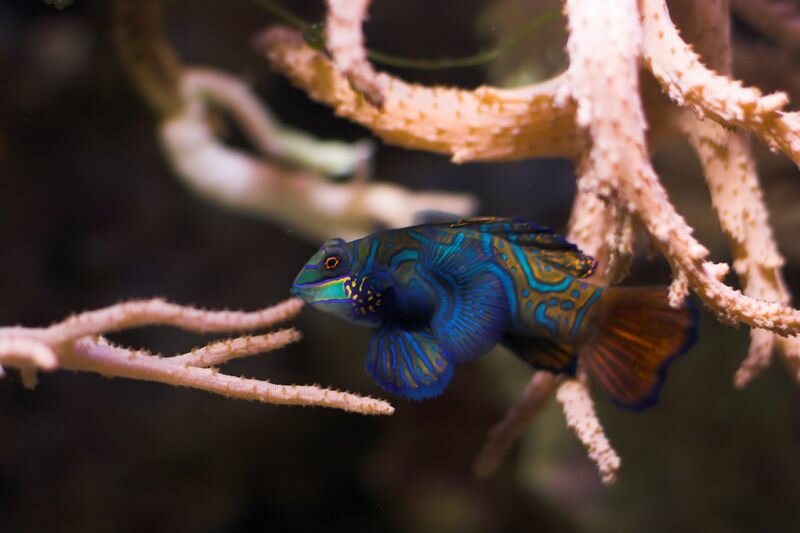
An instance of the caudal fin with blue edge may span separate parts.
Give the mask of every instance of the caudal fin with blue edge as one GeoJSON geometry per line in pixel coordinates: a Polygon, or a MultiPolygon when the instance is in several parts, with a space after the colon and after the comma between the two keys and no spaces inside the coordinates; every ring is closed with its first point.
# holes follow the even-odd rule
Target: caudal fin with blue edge
{"type": "Polygon", "coordinates": [[[685,353],[696,342],[697,308],[688,300],[683,307],[676,309],[669,306],[667,289],[663,287],[651,288],[609,288],[604,291],[597,329],[579,349],[579,358],[584,366],[615,403],[623,407],[635,410],[642,410],[656,403],[668,368],[675,358],[685,353]]]}

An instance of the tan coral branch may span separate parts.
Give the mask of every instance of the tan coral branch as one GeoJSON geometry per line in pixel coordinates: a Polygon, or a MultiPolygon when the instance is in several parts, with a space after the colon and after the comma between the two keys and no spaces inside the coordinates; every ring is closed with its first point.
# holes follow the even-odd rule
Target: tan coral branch
{"type": "MultiPolygon", "coordinates": [[[[578,245],[582,251],[598,259],[598,266],[591,280],[599,284],[606,284],[609,278],[619,278],[625,274],[627,262],[625,256],[631,257],[632,236],[627,233],[620,235],[616,207],[593,192],[579,187],[573,204],[569,225],[568,240],[578,245]],[[618,259],[611,261],[611,255],[616,254],[618,259]]],[[[546,402],[556,391],[563,380],[547,372],[536,372],[526,386],[521,396],[507,412],[503,419],[491,429],[474,465],[473,471],[478,478],[487,478],[494,474],[502,463],[517,438],[539,413],[546,402]]],[[[579,183],[583,180],[592,182],[591,166],[587,160],[578,165],[579,183]]],[[[593,409],[584,411],[585,416],[595,416],[594,420],[587,423],[602,430],[602,426],[593,409]]],[[[587,390],[582,391],[591,402],[587,390]]],[[[580,380],[578,386],[586,388],[580,380]]]]}
{"type": "MultiPolygon", "coordinates": [[[[701,162],[714,207],[719,217],[722,228],[728,239],[734,259],[734,267],[742,283],[744,293],[752,297],[788,305],[791,299],[781,271],[784,260],[777,247],[769,222],[753,158],[747,140],[740,134],[726,130],[714,122],[701,121],[690,115],[683,115],[678,123],[694,148],[701,162]]],[[[800,361],[794,357],[800,337],[774,339],[772,333],[756,328],[751,334],[751,347],[735,378],[736,387],[743,387],[761,370],[768,365],[773,347],[777,343],[784,360],[795,374],[800,370],[800,361]]]]}
{"type": "Polygon", "coordinates": [[[594,405],[585,386],[577,380],[566,380],[559,387],[556,393],[556,398],[562,405],[568,427],[573,429],[586,448],[589,456],[597,464],[603,483],[612,485],[616,480],[616,476],[621,464],[621,460],[606,437],[594,411],[594,405]]]}
{"type": "Polygon", "coordinates": [[[285,74],[314,99],[332,106],[338,114],[364,125],[385,141],[405,147],[450,154],[456,162],[475,160],[510,160],[539,156],[576,156],[583,145],[584,137],[574,129],[574,107],[569,99],[557,105],[555,99],[566,79],[562,76],[540,84],[517,89],[501,89],[482,87],[471,91],[441,87],[425,87],[408,83],[384,73],[377,74],[376,81],[384,97],[383,107],[379,109],[365,101],[352,88],[347,78],[338,72],[331,61],[325,55],[306,44],[300,34],[287,28],[277,27],[268,30],[258,40],[258,46],[264,50],[273,67],[285,74]]]}
{"type": "Polygon", "coordinates": [[[265,328],[294,317],[302,308],[302,300],[292,299],[257,312],[209,311],[168,303],[159,299],[123,303],[99,310],[82,313],[46,328],[0,327],[0,361],[8,367],[18,368],[27,387],[35,387],[37,370],[67,369],[93,372],[110,377],[123,377],[194,388],[230,397],[278,404],[323,406],[367,414],[392,414],[393,408],[384,401],[313,386],[278,385],[264,381],[226,375],[208,366],[222,364],[234,358],[276,349],[298,339],[300,334],[293,328],[253,337],[243,337],[214,343],[193,352],[166,359],[149,353],[114,346],[97,335],[122,329],[151,325],[173,326],[192,331],[238,331],[265,328]]]}
{"type": "Polygon", "coordinates": [[[274,350],[298,341],[301,337],[300,332],[293,328],[289,328],[261,335],[251,336],[244,336],[215,342],[194,350],[189,353],[168,358],[170,363],[188,366],[205,367],[218,366],[234,359],[274,350]]]}
{"type": "Polygon", "coordinates": [[[202,390],[230,398],[282,405],[321,406],[364,414],[391,414],[394,410],[384,401],[314,386],[281,385],[259,380],[230,376],[213,369],[171,364],[168,359],[162,359],[138,352],[116,347],[101,339],[81,338],[61,355],[62,367],[66,369],[94,372],[106,376],[158,382],[174,386],[181,386],[202,390]]]}
{"type": "Polygon", "coordinates": [[[376,73],[367,59],[367,53],[364,45],[363,24],[367,17],[370,0],[327,0],[328,7],[325,25],[325,44],[337,70],[348,79],[355,92],[361,95],[372,105],[379,109],[383,107],[384,98],[381,90],[376,80],[376,73]]]}
{"type": "Polygon", "coordinates": [[[341,160],[342,147],[334,148],[329,144],[307,139],[299,142],[297,133],[282,131],[279,138],[268,141],[263,138],[268,132],[277,133],[266,112],[254,112],[253,107],[260,107],[243,83],[220,72],[205,69],[201,71],[188,70],[183,78],[182,93],[186,101],[180,112],[172,116],[161,125],[161,141],[175,172],[192,189],[220,204],[236,210],[253,213],[279,221],[297,233],[316,242],[335,236],[351,239],[358,238],[383,226],[395,227],[411,224],[415,211],[437,209],[464,215],[474,212],[476,201],[471,195],[429,191],[410,191],[394,184],[353,180],[345,182],[335,182],[315,171],[307,169],[289,169],[226,145],[218,139],[207,118],[210,102],[223,107],[235,117],[247,117],[246,128],[267,150],[280,150],[298,163],[302,156],[286,145],[290,140],[295,146],[300,142],[300,151],[317,153],[314,157],[304,156],[304,166],[322,168],[321,158],[324,154],[327,168],[334,151],[340,153],[335,159],[341,160]]]}
{"type": "Polygon", "coordinates": [[[228,113],[242,129],[248,138],[262,154],[329,176],[340,178],[355,174],[367,174],[374,149],[371,141],[365,140],[350,144],[334,140],[330,141],[316,139],[303,132],[284,126],[258,98],[247,84],[235,77],[214,68],[186,68],[181,75],[184,103],[190,104],[195,99],[207,102],[217,111],[228,113]]]}
{"type": "Polygon", "coordinates": [[[289,299],[274,306],[253,312],[233,311],[212,311],[174,304],[157,298],[149,300],[140,300],[125,302],[95,311],[90,311],[76,315],[42,330],[34,331],[35,336],[50,344],[58,344],[89,335],[151,325],[161,325],[177,327],[188,331],[203,332],[219,332],[242,331],[265,328],[287,320],[297,315],[304,304],[301,299],[295,298],[289,299]]]}
{"type": "Polygon", "coordinates": [[[636,30],[637,19],[630,17],[636,8],[635,1],[609,3],[603,7],[604,17],[595,18],[596,4],[582,0],[571,0],[566,3],[572,32],[568,44],[573,62],[569,71],[572,82],[591,87],[604,85],[608,87],[576,90],[572,95],[578,100],[579,116],[587,125],[592,134],[591,162],[598,167],[592,170],[597,174],[595,188],[602,193],[619,195],[619,202],[639,217],[673,267],[721,319],[730,322],[742,322],[784,335],[797,334],[800,330],[800,312],[780,303],[763,301],[745,296],[721,282],[718,277],[722,272],[719,267],[704,260],[709,253],[692,235],[692,230],[675,210],[650,163],[645,138],[646,127],[639,98],[630,98],[630,89],[637,87],[638,71],[633,67],[637,58],[629,53],[618,54],[606,60],[610,64],[623,60],[629,63],[628,67],[614,70],[616,77],[627,77],[627,81],[618,78],[611,84],[595,66],[604,59],[598,51],[641,50],[640,35],[636,30]],[[614,32],[607,49],[605,43],[607,28],[602,22],[628,25],[614,32]],[[596,101],[599,93],[607,99],[621,100],[618,104],[596,101]],[[624,37],[633,40],[626,46],[618,41],[624,37]],[[612,20],[614,10],[622,11],[612,20]]]}
{"type": "Polygon", "coordinates": [[[537,372],[528,383],[521,396],[500,421],[492,427],[474,464],[473,471],[475,476],[480,479],[484,479],[493,475],[502,463],[518,436],[539,413],[556,389],[557,379],[555,375],[547,372],[537,372]]]}
{"type": "Polygon", "coordinates": [[[656,78],[673,100],[692,109],[701,117],[707,116],[729,127],[737,126],[747,129],[766,141],[771,148],[781,150],[800,166],[800,113],[782,111],[789,101],[785,93],[773,93],[765,96],[756,87],[745,87],[742,83],[708,69],[692,49],[680,36],[670,18],[664,0],[641,0],[644,37],[644,57],[656,78]]]}
{"type": "Polygon", "coordinates": [[[151,107],[161,116],[167,116],[179,110],[181,103],[179,93],[179,81],[182,71],[182,66],[177,56],[171,48],[162,30],[162,14],[159,0],[114,0],[111,5],[113,17],[113,25],[116,49],[122,65],[136,85],[141,94],[151,107]]]}
{"type": "Polygon", "coordinates": [[[564,98],[571,97],[577,102],[576,124],[589,130],[592,139],[587,161],[592,172],[586,174],[595,182],[590,184],[584,177],[582,186],[608,197],[618,188],[617,182],[636,159],[646,157],[647,151],[642,133],[644,129],[644,114],[639,96],[639,61],[641,46],[641,32],[635,0],[608,2],[601,7],[595,2],[580,0],[568,0],[565,4],[570,32],[567,47],[571,63],[568,73],[569,83],[563,86],[564,98]]]}

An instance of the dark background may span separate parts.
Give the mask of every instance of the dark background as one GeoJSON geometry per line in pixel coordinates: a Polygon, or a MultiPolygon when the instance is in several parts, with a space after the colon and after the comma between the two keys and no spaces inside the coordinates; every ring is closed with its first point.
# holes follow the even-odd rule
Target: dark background
{"type": "MultiPolygon", "coordinates": [[[[606,489],[554,403],[534,422],[497,477],[485,483],[471,479],[471,466],[486,433],[529,379],[530,370],[501,350],[462,368],[442,398],[418,404],[392,398],[398,412],[392,417],[365,417],[324,409],[277,407],[224,399],[201,392],[65,372],[43,375],[35,392],[24,390],[13,371],[0,384],[0,531],[588,531],[788,531],[800,529],[800,395],[784,369],[777,362],[742,393],[732,389],[732,374],[747,349],[747,330],[725,328],[705,314],[698,346],[673,367],[659,405],[641,414],[619,411],[598,395],[598,412],[624,464],[617,485],[606,489]]],[[[46,325],[72,312],[108,305],[122,299],[157,296],[206,307],[255,309],[286,298],[292,278],[317,246],[294,238],[288,228],[222,209],[190,194],[171,175],[155,141],[155,117],[135,92],[113,55],[107,1],[80,1],[61,12],[36,0],[0,3],[0,324],[46,325]]],[[[245,0],[222,2],[167,2],[169,34],[184,62],[217,66],[248,80],[284,121],[321,136],[356,140],[369,132],[339,119],[274,74],[250,46],[250,36],[273,21],[265,10],[245,0]]],[[[481,214],[526,216],[563,230],[575,187],[570,163],[556,160],[454,166],[444,157],[380,146],[375,177],[412,187],[471,191],[482,199],[481,214]]],[[[378,1],[373,9],[366,36],[375,48],[413,57],[463,56],[491,43],[493,25],[480,0],[378,1]]],[[[279,383],[316,383],[384,397],[361,369],[368,332],[308,309],[294,323],[305,333],[302,343],[228,366],[225,371],[266,378],[279,383]]],[[[656,161],[676,203],[720,261],[729,259],[695,160],[681,143],[666,145],[656,161]]],[[[795,293],[800,292],[796,169],[783,158],[758,151],[780,244],[788,257],[787,278],[795,293]]],[[[208,339],[159,327],[116,335],[118,341],[172,354],[205,343],[208,339]]],[[[488,78],[478,69],[401,74],[416,81],[475,87],[488,78]]],[[[638,262],[631,282],[667,282],[669,273],[663,261],[638,262]]],[[[308,19],[319,17],[322,2],[285,3],[308,19]]],[[[563,43],[556,40],[546,50],[555,69],[563,43]]],[[[758,41],[759,36],[737,23],[737,39],[758,41]]],[[[544,51],[528,48],[501,60],[544,51]]]]}

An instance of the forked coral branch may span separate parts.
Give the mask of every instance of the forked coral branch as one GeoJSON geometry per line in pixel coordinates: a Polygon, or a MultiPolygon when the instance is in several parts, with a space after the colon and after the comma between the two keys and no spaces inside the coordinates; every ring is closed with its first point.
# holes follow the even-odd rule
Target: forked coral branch
{"type": "MultiPolygon", "coordinates": [[[[407,147],[447,153],[456,161],[510,160],[539,156],[568,156],[579,162],[579,193],[573,208],[570,237],[588,253],[599,257],[603,278],[618,280],[633,249],[634,225],[641,225],[672,266],[671,304],[679,305],[692,290],[725,323],[746,323],[754,328],[751,349],[735,381],[741,386],[767,363],[774,344],[797,376],[798,337],[781,337],[800,333],[800,312],[789,307],[790,298],[782,281],[782,259],[772,236],[749,149],[740,134],[728,132],[716,124],[749,130],[773,149],[780,149],[796,163],[800,162],[800,119],[797,112],[785,112],[785,93],[766,94],[729,77],[730,36],[726,2],[703,3],[675,2],[699,27],[715,29],[701,46],[709,56],[710,68],[680,35],[663,0],[617,0],[600,4],[589,0],[565,0],[565,9],[570,31],[567,48],[570,58],[569,70],[552,80],[516,89],[480,88],[472,91],[410,84],[367,66],[361,26],[366,16],[367,1],[360,1],[329,30],[328,47],[332,59],[307,45],[297,33],[280,27],[268,30],[259,40],[271,64],[317,100],[331,105],[337,113],[366,126],[384,140],[407,147]],[[744,294],[723,282],[730,266],[707,261],[708,252],[671,203],[650,162],[645,109],[640,84],[640,68],[649,70],[675,104],[715,122],[702,122],[675,108],[652,113],[659,131],[677,131],[688,137],[699,154],[725,234],[729,237],[744,294]],[[383,105],[379,109],[369,103],[348,76],[355,68],[379,89],[383,105]]],[[[555,380],[535,375],[517,406],[492,432],[475,469],[484,475],[494,470],[518,431],[556,387],[555,380]]],[[[608,483],[619,464],[600,428],[581,380],[567,380],[558,388],[570,425],[596,429],[579,432],[608,483]]],[[[340,2],[329,2],[329,20],[348,10],[340,2]]]]}
{"type": "Polygon", "coordinates": [[[137,87],[160,117],[160,139],[173,170],[189,188],[216,203],[232,209],[267,217],[315,242],[334,236],[356,238],[384,226],[409,225],[416,211],[437,209],[464,216],[475,211],[477,201],[472,195],[441,192],[415,192],[393,184],[368,181],[372,152],[370,143],[358,142],[351,145],[337,141],[321,141],[305,133],[280,125],[243,82],[220,71],[188,67],[180,63],[164,35],[158,0],[115,0],[113,4],[118,47],[123,63],[137,87]],[[262,156],[228,146],[211,124],[208,116],[214,112],[223,112],[239,125],[262,156]],[[357,178],[345,179],[355,173],[357,178]]]}
{"type": "Polygon", "coordinates": [[[774,150],[779,149],[800,166],[800,113],[782,111],[788,103],[787,95],[781,92],[765,95],[757,88],[744,86],[741,82],[715,72],[706,67],[698,56],[687,43],[683,41],[671,20],[664,0],[641,0],[644,37],[644,56],[651,71],[667,93],[676,103],[690,108],[701,117],[707,116],[729,127],[741,127],[759,136],[774,150]]]}
{"type": "Polygon", "coordinates": [[[182,107],[163,121],[160,128],[161,142],[176,174],[193,190],[221,205],[240,211],[262,215],[274,219],[315,242],[335,235],[347,238],[358,238],[380,226],[409,226],[416,211],[437,208],[461,214],[473,212],[477,202],[468,194],[410,191],[396,185],[357,179],[339,182],[327,178],[319,171],[349,171],[362,164],[362,174],[367,171],[370,150],[363,142],[347,148],[341,143],[317,141],[286,128],[278,127],[243,83],[221,72],[204,69],[184,69],[181,81],[181,94],[184,100],[182,107]],[[212,104],[237,118],[256,145],[269,154],[278,155],[300,166],[296,168],[287,168],[226,145],[219,140],[208,119],[212,104]]]}
{"type": "MultiPolygon", "coordinates": [[[[766,94],[731,77],[728,3],[675,0],[669,5],[684,12],[690,21],[683,38],[673,22],[665,0],[565,0],[570,67],[552,80],[515,89],[485,87],[469,90],[415,85],[374,69],[367,60],[363,31],[370,0],[328,0],[324,53],[309,46],[298,32],[277,26],[262,34],[257,41],[275,68],[340,115],[363,124],[388,143],[448,154],[457,162],[563,156],[577,162],[578,190],[570,223],[570,238],[601,263],[595,281],[604,283],[622,278],[634,249],[635,227],[641,225],[672,267],[671,303],[679,306],[692,290],[724,322],[751,325],[752,346],[734,381],[741,387],[768,364],[774,347],[800,381],[800,336],[800,316],[782,279],[783,260],[773,237],[749,145],[739,130],[746,131],[800,165],[800,113],[785,110],[789,100],[784,92],[766,94]],[[651,163],[647,127],[686,136],[699,157],[723,231],[728,238],[743,293],[723,281],[730,266],[708,261],[708,252],[672,204],[651,163]],[[644,100],[640,79],[651,73],[673,104],[644,100]]],[[[349,238],[368,232],[377,225],[400,226],[410,223],[412,212],[429,207],[465,214],[475,207],[470,196],[433,193],[427,196],[359,179],[337,184],[329,177],[356,172],[366,179],[370,154],[365,145],[322,142],[281,126],[243,83],[225,73],[183,67],[164,38],[157,1],[115,0],[118,43],[132,78],[161,119],[161,138],[174,169],[193,189],[230,208],[269,216],[315,239],[335,233],[349,238]],[[240,125],[260,155],[226,147],[208,120],[209,113],[222,110],[240,125]]],[[[211,344],[193,353],[165,358],[113,346],[98,334],[153,323],[204,331],[250,330],[268,326],[296,314],[300,304],[292,300],[258,314],[201,311],[154,300],[122,304],[69,319],[49,328],[0,328],[0,364],[19,369],[26,384],[34,384],[36,371],[69,368],[194,387],[230,396],[270,402],[328,406],[366,413],[391,413],[391,406],[381,401],[313,387],[282,386],[224,375],[209,367],[297,340],[294,329],[211,344]]],[[[607,484],[614,481],[620,460],[602,431],[580,368],[575,380],[536,373],[518,403],[492,432],[475,468],[481,476],[494,471],[520,431],[553,393],[562,405],[567,423],[583,442],[607,484]]],[[[786,2],[733,2],[745,18],[760,10],[778,40],[794,47],[796,17],[782,17],[786,2]]]]}
{"type": "MultiPolygon", "coordinates": [[[[626,91],[638,90],[638,65],[645,45],[637,4],[618,1],[597,6],[567,3],[567,12],[574,35],[570,36],[575,55],[567,72],[551,81],[511,90],[481,88],[474,91],[413,86],[384,73],[377,74],[385,99],[383,110],[376,110],[351,90],[349,83],[326,56],[306,45],[298,33],[282,28],[272,28],[259,40],[272,64],[315,98],[333,106],[337,112],[370,128],[385,140],[406,146],[450,153],[455,161],[513,159],[541,155],[574,155],[592,145],[601,172],[594,181],[582,184],[605,196],[613,189],[617,205],[636,213],[674,268],[680,286],[690,286],[723,321],[745,323],[784,335],[800,332],[800,313],[777,302],[766,302],[745,296],[720,281],[727,268],[704,260],[708,250],[693,237],[691,229],[673,207],[650,164],[644,134],[646,128],[639,98],[626,91]],[[617,86],[616,99],[624,98],[617,109],[623,113],[599,118],[609,134],[588,144],[581,128],[592,110],[591,104],[584,107],[584,115],[575,117],[575,92],[606,94],[617,86]],[[594,17],[611,25],[627,20],[628,28],[601,27],[593,42],[591,33],[580,33],[580,22],[594,17]],[[599,50],[581,51],[597,42],[614,47],[616,54],[606,54],[609,64],[588,56],[599,50]],[[630,51],[608,42],[610,36],[627,41],[630,51]],[[615,149],[608,153],[606,143],[623,144],[632,151],[615,149]],[[479,98],[489,95],[495,105],[483,105],[479,98]],[[613,70],[624,57],[628,60],[623,70],[613,70]],[[613,175],[616,168],[625,168],[625,178],[613,175]],[[616,74],[625,72],[629,82],[617,79],[616,74]],[[573,86],[578,82],[588,84],[593,90],[573,86]],[[621,155],[622,159],[604,158],[611,153],[621,155]],[[623,141],[610,139],[619,133],[623,141]],[[612,12],[624,13],[615,19],[612,12]]],[[[788,146],[799,141],[796,130],[782,130],[782,143],[788,146]]],[[[699,100],[708,112],[718,104],[699,100]]],[[[599,102],[608,110],[611,102],[599,102]]]]}
{"type": "Polygon", "coordinates": [[[170,303],[157,299],[122,303],[99,310],[82,313],[45,328],[8,327],[0,328],[0,361],[7,367],[18,368],[22,373],[25,386],[34,387],[36,371],[73,370],[97,373],[109,377],[121,377],[193,388],[233,398],[288,405],[322,406],[364,414],[392,414],[393,407],[385,401],[314,386],[283,385],[224,374],[215,367],[236,358],[248,356],[280,348],[299,339],[299,332],[291,328],[260,335],[239,337],[213,343],[188,353],[172,357],[164,357],[147,352],[115,346],[99,335],[119,330],[150,325],[171,326],[194,332],[229,332],[267,328],[296,316],[302,307],[302,300],[292,299],[257,312],[209,311],[170,303]]]}

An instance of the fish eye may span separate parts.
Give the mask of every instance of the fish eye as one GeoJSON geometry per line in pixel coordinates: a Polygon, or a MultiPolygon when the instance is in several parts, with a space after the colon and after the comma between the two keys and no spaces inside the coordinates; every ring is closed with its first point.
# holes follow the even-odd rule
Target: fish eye
{"type": "Polygon", "coordinates": [[[331,255],[326,258],[324,264],[326,270],[332,270],[338,267],[341,262],[341,257],[337,255],[331,255]]]}

